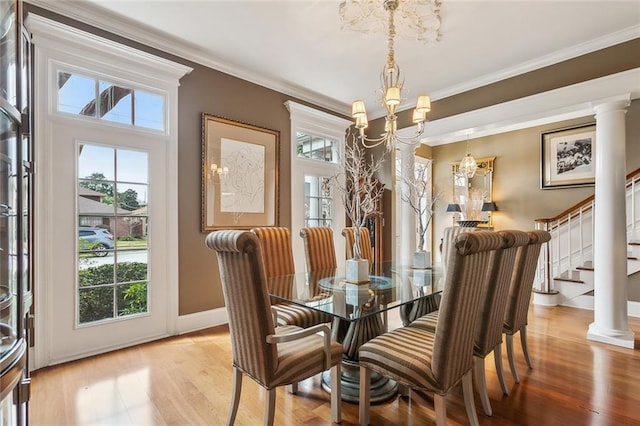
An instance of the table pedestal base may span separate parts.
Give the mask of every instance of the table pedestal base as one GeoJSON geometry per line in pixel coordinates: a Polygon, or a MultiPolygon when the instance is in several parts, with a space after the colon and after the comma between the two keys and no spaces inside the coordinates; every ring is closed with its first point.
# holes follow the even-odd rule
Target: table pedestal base
{"type": "MultiPolygon", "coordinates": [[[[353,361],[343,360],[342,364],[341,383],[341,399],[346,402],[359,403],[360,369],[359,364],[353,361]]],[[[370,401],[372,404],[379,403],[389,400],[397,394],[398,386],[396,382],[376,372],[371,371],[370,396],[370,401]]],[[[330,371],[322,372],[322,386],[325,391],[331,393],[331,380],[330,371]]]]}

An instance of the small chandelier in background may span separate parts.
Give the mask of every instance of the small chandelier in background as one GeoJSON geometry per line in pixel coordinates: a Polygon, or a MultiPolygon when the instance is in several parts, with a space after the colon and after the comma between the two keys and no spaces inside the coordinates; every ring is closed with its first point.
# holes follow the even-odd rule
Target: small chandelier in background
{"type": "Polygon", "coordinates": [[[469,135],[467,132],[466,154],[461,161],[458,169],[458,173],[465,178],[470,179],[474,176],[478,167],[477,163],[473,156],[469,152],[469,135]]]}
{"type": "Polygon", "coordinates": [[[396,27],[396,12],[405,25],[400,28],[415,32],[417,40],[426,41],[439,39],[440,18],[439,13],[440,2],[436,0],[364,0],[347,0],[340,3],[340,13],[344,29],[351,29],[363,32],[375,31],[375,24],[386,22],[388,50],[387,61],[380,76],[381,82],[380,94],[382,104],[386,110],[384,133],[377,138],[368,138],[364,132],[368,125],[368,118],[363,100],[354,101],[352,107],[352,116],[355,120],[355,126],[359,131],[359,138],[365,147],[370,148],[385,143],[388,152],[393,150],[398,142],[407,143],[423,135],[426,115],[431,109],[429,96],[423,95],[418,96],[415,110],[413,111],[412,120],[417,126],[415,134],[411,136],[400,136],[397,131],[397,109],[402,100],[401,94],[404,83],[404,79],[395,61],[394,48],[394,39],[397,34],[396,27]],[[380,11],[380,2],[384,7],[384,11],[380,11]]]}

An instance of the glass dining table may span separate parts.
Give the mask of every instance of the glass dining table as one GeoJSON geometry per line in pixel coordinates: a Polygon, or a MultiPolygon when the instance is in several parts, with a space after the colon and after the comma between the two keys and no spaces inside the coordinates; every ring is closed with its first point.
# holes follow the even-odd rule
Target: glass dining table
{"type": "MultiPolygon", "coordinates": [[[[369,340],[387,331],[389,311],[398,307],[400,323],[406,326],[418,317],[438,309],[442,283],[440,268],[416,269],[405,267],[396,267],[391,263],[382,263],[379,274],[369,276],[369,282],[357,283],[345,281],[344,268],[272,277],[268,279],[269,294],[275,299],[323,312],[333,317],[332,327],[332,338],[343,345],[342,380],[342,400],[357,403],[359,399],[359,375],[358,352],[360,346],[369,340]]],[[[371,378],[371,403],[386,401],[397,393],[397,384],[392,380],[374,373],[371,378]]],[[[322,386],[326,391],[331,392],[330,375],[326,371],[322,379],[322,386]]]]}

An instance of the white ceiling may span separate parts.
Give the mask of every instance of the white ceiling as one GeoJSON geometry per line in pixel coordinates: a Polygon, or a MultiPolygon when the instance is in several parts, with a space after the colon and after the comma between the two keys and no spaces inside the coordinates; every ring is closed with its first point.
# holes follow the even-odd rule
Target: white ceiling
{"type": "MultiPolygon", "coordinates": [[[[144,43],[345,114],[354,99],[363,99],[372,115],[380,115],[376,91],[379,86],[379,75],[386,58],[386,38],[384,34],[364,34],[342,30],[338,10],[339,1],[322,0],[256,1],[82,0],[26,0],[144,43]]],[[[434,100],[634,38],[640,37],[640,1],[517,1],[441,0],[442,37],[440,42],[425,44],[405,39],[396,39],[396,60],[405,76],[407,107],[422,93],[429,94],[434,100]]]]}

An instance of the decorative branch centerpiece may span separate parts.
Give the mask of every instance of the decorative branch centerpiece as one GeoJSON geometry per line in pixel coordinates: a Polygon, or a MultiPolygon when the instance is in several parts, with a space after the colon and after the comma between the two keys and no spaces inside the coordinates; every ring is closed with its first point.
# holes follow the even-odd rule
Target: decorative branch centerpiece
{"type": "Polygon", "coordinates": [[[343,171],[332,177],[335,187],[340,193],[345,209],[346,214],[354,229],[354,237],[353,258],[346,261],[346,280],[354,282],[365,282],[369,280],[369,269],[368,260],[361,257],[360,238],[360,233],[365,224],[368,217],[383,213],[379,208],[378,201],[382,196],[384,187],[375,176],[376,172],[380,170],[383,164],[383,157],[376,159],[371,155],[368,161],[364,148],[359,145],[352,135],[350,143],[346,144],[343,162],[343,171]]]}
{"type": "Polygon", "coordinates": [[[434,208],[436,201],[442,196],[442,192],[438,192],[431,196],[431,180],[428,175],[428,165],[423,163],[417,163],[415,167],[415,172],[411,178],[401,178],[407,190],[402,192],[401,198],[415,213],[417,217],[417,225],[418,243],[413,258],[413,266],[416,268],[427,268],[431,266],[431,259],[430,252],[425,247],[426,234],[433,216],[434,208]]]}

